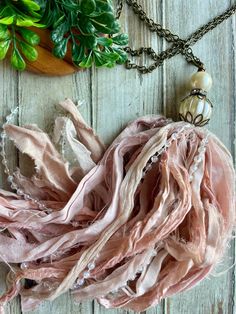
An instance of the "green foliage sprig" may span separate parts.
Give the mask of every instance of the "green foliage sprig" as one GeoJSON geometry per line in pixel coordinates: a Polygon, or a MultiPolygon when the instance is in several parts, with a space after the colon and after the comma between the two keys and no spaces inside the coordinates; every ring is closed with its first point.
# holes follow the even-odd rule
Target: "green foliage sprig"
{"type": "Polygon", "coordinates": [[[23,56],[30,61],[35,61],[38,56],[37,49],[36,51],[35,46],[39,44],[40,39],[38,35],[34,32],[27,28],[33,26],[37,27],[41,27],[45,26],[39,23],[42,17],[41,8],[36,1],[26,0],[12,1],[6,0],[1,2],[0,7],[0,60],[3,60],[6,56],[6,55],[11,46],[11,63],[13,67],[19,70],[24,70],[26,65],[23,56]],[[20,36],[17,36],[17,32],[19,32],[20,36]]]}
{"type": "Polygon", "coordinates": [[[28,27],[42,27],[49,28],[51,32],[51,39],[54,45],[52,52],[55,57],[63,59],[69,51],[75,67],[89,68],[94,64],[98,67],[104,66],[111,67],[125,62],[127,58],[126,54],[121,46],[127,45],[128,37],[126,34],[119,34],[120,30],[120,25],[115,16],[111,0],[11,0],[2,0],[0,6],[0,60],[4,59],[8,51],[10,51],[12,66],[19,70],[24,70],[26,65],[25,60],[34,61],[38,58],[37,50],[35,47],[40,43],[40,37],[28,27]]]}

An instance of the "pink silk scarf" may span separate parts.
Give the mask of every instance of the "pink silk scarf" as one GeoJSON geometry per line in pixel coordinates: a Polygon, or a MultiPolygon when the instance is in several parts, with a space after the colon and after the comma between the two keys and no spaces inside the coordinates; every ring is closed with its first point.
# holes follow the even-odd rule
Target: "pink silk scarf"
{"type": "Polygon", "coordinates": [[[44,300],[53,300],[70,289],[77,301],[96,299],[107,308],[125,308],[137,311],[142,311],[159,303],[161,299],[191,288],[208,275],[221,257],[230,238],[235,222],[235,176],[231,155],[221,142],[212,134],[204,129],[196,127],[184,122],[173,122],[162,116],[146,116],[131,122],[106,150],[92,129],[83,120],[76,107],[69,99],[60,104],[69,116],[56,118],[54,140],[58,141],[62,129],[64,129],[68,147],[76,160],[72,165],[61,156],[48,136],[34,125],[20,127],[13,125],[5,125],[5,131],[20,151],[30,156],[35,163],[35,173],[31,178],[23,176],[18,169],[14,174],[14,180],[20,189],[43,202],[48,210],[40,209],[37,203],[10,192],[0,190],[0,227],[5,231],[0,233],[0,256],[3,262],[11,267],[7,278],[8,290],[0,299],[2,310],[5,303],[20,293],[23,311],[32,310],[44,300]],[[90,270],[81,286],[74,285],[83,275],[90,264],[90,270]],[[24,279],[34,281],[30,288],[25,286],[24,279]]]}

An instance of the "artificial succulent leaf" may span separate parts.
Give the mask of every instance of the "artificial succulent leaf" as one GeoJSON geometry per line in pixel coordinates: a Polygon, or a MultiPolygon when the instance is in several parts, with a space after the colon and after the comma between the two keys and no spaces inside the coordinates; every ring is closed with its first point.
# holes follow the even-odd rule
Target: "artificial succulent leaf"
{"type": "Polygon", "coordinates": [[[4,17],[0,19],[0,24],[10,25],[13,24],[15,16],[7,16],[9,17],[4,17]]]}
{"type": "Polygon", "coordinates": [[[112,37],[113,43],[117,44],[118,45],[124,46],[128,44],[128,35],[126,34],[119,34],[119,35],[112,37]]]}
{"type": "Polygon", "coordinates": [[[28,9],[32,11],[39,11],[40,9],[40,8],[39,4],[34,1],[30,0],[21,0],[22,2],[26,7],[28,9]]]}
{"type": "Polygon", "coordinates": [[[104,26],[108,26],[106,27],[111,28],[115,20],[115,18],[113,14],[108,12],[106,12],[102,14],[93,18],[92,20],[94,23],[104,26]]]}
{"type": "Polygon", "coordinates": [[[113,39],[111,38],[104,37],[101,37],[97,38],[97,43],[100,45],[109,47],[110,46],[113,44],[113,39]]]}
{"type": "Polygon", "coordinates": [[[31,45],[34,46],[38,45],[40,42],[40,36],[33,31],[29,29],[25,28],[19,28],[18,30],[23,39],[31,45]]]}
{"type": "Polygon", "coordinates": [[[28,60],[32,62],[37,60],[38,56],[38,52],[37,51],[34,47],[27,43],[22,41],[20,41],[19,44],[19,46],[23,54],[26,58],[28,60]]]}
{"type": "Polygon", "coordinates": [[[106,66],[109,62],[103,55],[102,53],[98,51],[94,51],[94,60],[96,67],[99,67],[106,66]]]}
{"type": "Polygon", "coordinates": [[[122,64],[126,62],[128,58],[127,53],[123,50],[122,49],[113,47],[112,50],[118,54],[119,56],[119,58],[115,61],[119,64],[122,64]]]}
{"type": "Polygon", "coordinates": [[[72,59],[75,64],[78,65],[78,61],[80,63],[84,57],[85,55],[85,47],[83,45],[79,44],[78,45],[75,41],[72,45],[72,59]]]}
{"type": "Polygon", "coordinates": [[[80,62],[79,66],[83,68],[88,68],[92,66],[93,59],[92,54],[91,52],[88,56],[84,57],[82,61],[80,62]]]}
{"type": "MultiPolygon", "coordinates": [[[[14,47],[12,54],[12,64],[17,68],[23,69],[24,61],[18,49],[14,50],[18,47],[26,58],[34,61],[37,57],[37,53],[33,46],[37,46],[40,40],[39,36],[34,32],[28,28],[32,26],[51,28],[51,38],[54,44],[53,55],[59,58],[64,58],[67,52],[68,43],[70,40],[71,46],[71,59],[76,66],[89,67],[94,63],[97,66],[106,66],[110,67],[117,63],[125,62],[126,57],[126,53],[121,50],[117,51],[114,49],[107,50],[106,48],[114,48],[114,44],[118,46],[127,44],[127,35],[119,34],[112,38],[107,36],[119,33],[120,29],[120,23],[116,20],[112,1],[108,0],[71,0],[63,1],[52,0],[48,1],[44,0],[17,0],[10,7],[6,5],[7,1],[4,1],[5,5],[0,6],[0,39],[7,40],[12,36],[19,46],[14,47]],[[20,33],[20,38],[17,37],[20,33]]],[[[5,56],[4,50],[1,56],[5,56]]]]}
{"type": "Polygon", "coordinates": [[[62,39],[63,39],[65,34],[69,31],[69,27],[68,23],[65,22],[61,24],[51,32],[51,38],[54,43],[59,44],[62,39]]]}
{"type": "Polygon", "coordinates": [[[105,12],[109,12],[113,13],[114,10],[113,9],[112,3],[110,1],[96,0],[96,12],[102,13],[105,12]]]}
{"type": "Polygon", "coordinates": [[[80,8],[81,12],[85,14],[86,15],[88,15],[94,12],[96,8],[96,1],[94,0],[81,0],[80,3],[80,8]]]}
{"type": "Polygon", "coordinates": [[[67,51],[67,47],[69,38],[63,38],[61,41],[54,46],[53,51],[54,56],[56,56],[58,58],[63,59],[65,56],[67,51]]]}
{"type": "Polygon", "coordinates": [[[9,37],[9,32],[7,26],[7,25],[0,24],[0,39],[3,40],[9,37]]]}
{"type": "Polygon", "coordinates": [[[14,48],[12,52],[11,59],[11,63],[14,68],[20,71],[23,71],[25,69],[26,65],[26,64],[18,49],[16,48],[14,48]]]}
{"type": "Polygon", "coordinates": [[[5,41],[0,41],[0,60],[3,60],[5,57],[7,53],[10,46],[11,40],[3,40],[5,41]]]}

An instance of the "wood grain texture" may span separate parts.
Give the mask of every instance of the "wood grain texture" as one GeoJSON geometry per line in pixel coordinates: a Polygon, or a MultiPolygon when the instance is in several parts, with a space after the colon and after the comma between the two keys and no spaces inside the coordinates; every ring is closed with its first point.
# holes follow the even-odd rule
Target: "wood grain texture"
{"type": "MultiPolygon", "coordinates": [[[[130,120],[145,114],[165,114],[169,117],[176,117],[178,103],[186,95],[188,78],[195,69],[187,64],[180,55],[166,62],[164,66],[151,74],[142,76],[134,70],[128,71],[121,66],[111,70],[103,69],[93,69],[64,77],[56,78],[41,77],[28,73],[16,73],[5,63],[0,64],[0,123],[12,108],[19,104],[19,124],[24,124],[29,122],[37,123],[39,127],[48,131],[52,130],[52,124],[56,111],[55,104],[67,97],[72,98],[75,102],[82,98],[86,102],[79,108],[86,120],[93,126],[104,141],[108,145],[126,124],[130,120]]],[[[229,20],[207,35],[193,47],[194,52],[203,60],[214,81],[214,85],[209,96],[214,105],[213,116],[209,127],[226,145],[236,158],[235,141],[236,76],[235,69],[236,22],[235,17],[229,20]]],[[[144,314],[231,314],[236,313],[236,306],[235,267],[229,268],[235,261],[235,244],[233,240],[226,255],[213,274],[194,289],[164,301],[155,308],[149,310],[144,314]]],[[[197,28],[219,13],[223,12],[234,1],[194,0],[160,0],[138,0],[152,18],[179,34],[184,38],[197,28]]],[[[47,302],[29,314],[46,314],[50,313],[63,314],[134,314],[123,310],[107,310],[103,308],[96,302],[85,302],[79,305],[75,304],[68,293],[52,303],[47,302]]],[[[158,52],[169,46],[154,34],[150,34],[146,27],[140,24],[136,16],[126,6],[121,18],[124,29],[130,36],[130,46],[136,48],[143,46],[153,46],[158,52]]],[[[9,161],[12,169],[19,164],[24,173],[30,173],[31,162],[23,155],[18,155],[13,147],[9,144],[8,151],[9,161]]],[[[17,314],[21,313],[19,299],[12,302],[7,308],[6,313],[17,314]]],[[[7,266],[1,266],[0,275],[2,279],[2,290],[7,266]]],[[[8,187],[1,167],[1,186],[8,187]]]]}
{"type": "MultiPolygon", "coordinates": [[[[234,21],[232,19],[225,22],[209,33],[192,48],[194,52],[205,64],[207,71],[213,76],[213,86],[208,95],[214,106],[213,115],[210,121],[209,129],[218,136],[231,151],[234,144],[234,132],[233,127],[235,119],[235,99],[235,79],[235,61],[232,48],[234,44],[232,36],[232,26],[234,21]]],[[[233,279],[234,268],[227,271],[234,262],[234,243],[232,242],[228,254],[224,258],[219,266],[214,271],[215,277],[211,275],[193,290],[182,294],[178,297],[172,298],[166,301],[166,313],[186,313],[203,314],[207,313],[218,314],[231,314],[235,313],[234,304],[234,283],[233,279]],[[216,274],[221,272],[225,272],[220,277],[216,274]]],[[[223,12],[230,6],[231,1],[218,2],[214,1],[194,1],[194,12],[197,12],[192,19],[193,6],[191,1],[183,1],[177,6],[174,1],[164,1],[163,15],[165,26],[174,30],[184,38],[188,36],[199,27],[218,14],[223,12]],[[176,17],[180,16],[180,12],[185,12],[188,14],[182,14],[181,21],[176,17]],[[174,16],[177,18],[170,18],[174,16]]],[[[188,78],[195,69],[187,64],[180,56],[166,63],[164,67],[165,97],[165,107],[168,116],[177,116],[176,112],[175,99],[182,99],[187,89],[188,78]]]]}
{"type": "Polygon", "coordinates": [[[53,56],[52,52],[53,44],[50,38],[50,31],[46,29],[43,29],[32,27],[32,30],[38,34],[41,38],[40,43],[38,47],[38,58],[36,61],[32,62],[26,60],[27,66],[27,70],[37,74],[43,75],[58,76],[62,76],[71,74],[77,71],[82,70],[75,67],[72,62],[71,57],[70,45],[67,53],[64,59],[60,59],[53,56]]]}
{"type": "MultiPolygon", "coordinates": [[[[16,107],[18,104],[18,74],[14,70],[10,69],[7,62],[2,62],[4,63],[0,63],[0,93],[1,97],[0,106],[0,119],[1,127],[4,122],[5,117],[9,114],[11,109],[16,107]]],[[[7,143],[6,152],[9,157],[8,162],[9,167],[12,171],[18,164],[18,160],[16,151],[11,143],[7,143]]],[[[0,263],[0,293],[6,289],[5,281],[6,275],[9,270],[8,266],[3,263],[0,263]]],[[[19,299],[13,301],[9,304],[7,306],[5,310],[6,314],[10,314],[12,313],[16,314],[20,313],[19,299]]],[[[7,182],[7,178],[5,174],[1,164],[0,171],[0,182],[1,186],[5,189],[10,189],[9,185],[7,182]]],[[[0,257],[0,262],[5,257],[0,257]]]]}

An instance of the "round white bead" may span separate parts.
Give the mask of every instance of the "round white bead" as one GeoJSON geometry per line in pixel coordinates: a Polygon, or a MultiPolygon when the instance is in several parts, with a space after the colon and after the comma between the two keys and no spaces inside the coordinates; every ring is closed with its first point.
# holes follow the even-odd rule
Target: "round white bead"
{"type": "Polygon", "coordinates": [[[95,264],[96,263],[92,262],[88,264],[88,269],[91,270],[95,269],[95,264]]]}
{"type": "Polygon", "coordinates": [[[171,137],[172,140],[176,140],[177,138],[177,134],[175,133],[174,132],[171,136],[171,137]]]}
{"type": "Polygon", "coordinates": [[[154,163],[158,161],[158,157],[156,156],[152,156],[151,159],[152,162],[154,163]]]}
{"type": "Polygon", "coordinates": [[[16,190],[17,188],[16,184],[13,182],[12,181],[11,188],[11,189],[16,190]]]}
{"type": "Polygon", "coordinates": [[[81,285],[77,284],[79,283],[74,283],[73,288],[74,289],[76,289],[80,288],[81,285]]]}
{"type": "Polygon", "coordinates": [[[198,149],[198,152],[201,154],[205,153],[205,147],[200,146],[198,149]]]}
{"type": "Polygon", "coordinates": [[[198,169],[199,168],[195,165],[193,165],[192,170],[194,172],[196,172],[198,169]]]}
{"type": "Polygon", "coordinates": [[[25,194],[24,197],[25,200],[30,200],[32,198],[27,194],[25,194]]]}
{"type": "Polygon", "coordinates": [[[84,278],[86,279],[90,277],[90,272],[89,271],[85,271],[83,274],[84,278]]]}
{"type": "Polygon", "coordinates": [[[7,164],[7,160],[5,158],[2,160],[2,163],[5,167],[7,164]]]}
{"type": "Polygon", "coordinates": [[[13,176],[8,176],[7,181],[10,183],[14,182],[13,181],[13,176]]]}
{"type": "Polygon", "coordinates": [[[5,174],[9,175],[10,173],[9,169],[7,168],[5,168],[4,171],[5,174]]]}
{"type": "Polygon", "coordinates": [[[72,224],[72,226],[76,228],[77,227],[79,226],[79,222],[75,221],[73,221],[72,224]]]}
{"type": "Polygon", "coordinates": [[[193,74],[190,80],[190,82],[192,89],[200,89],[206,92],[207,92],[211,89],[212,85],[212,80],[211,75],[204,71],[200,71],[194,74],[193,74]]]}
{"type": "Polygon", "coordinates": [[[201,161],[202,160],[200,156],[198,156],[194,157],[195,164],[196,163],[200,163],[201,161]]]}
{"type": "Polygon", "coordinates": [[[80,286],[82,286],[85,282],[84,278],[82,278],[78,280],[77,284],[80,286]]]}
{"type": "Polygon", "coordinates": [[[27,269],[28,267],[28,263],[26,262],[21,263],[21,267],[20,265],[21,269],[27,269]]]}

